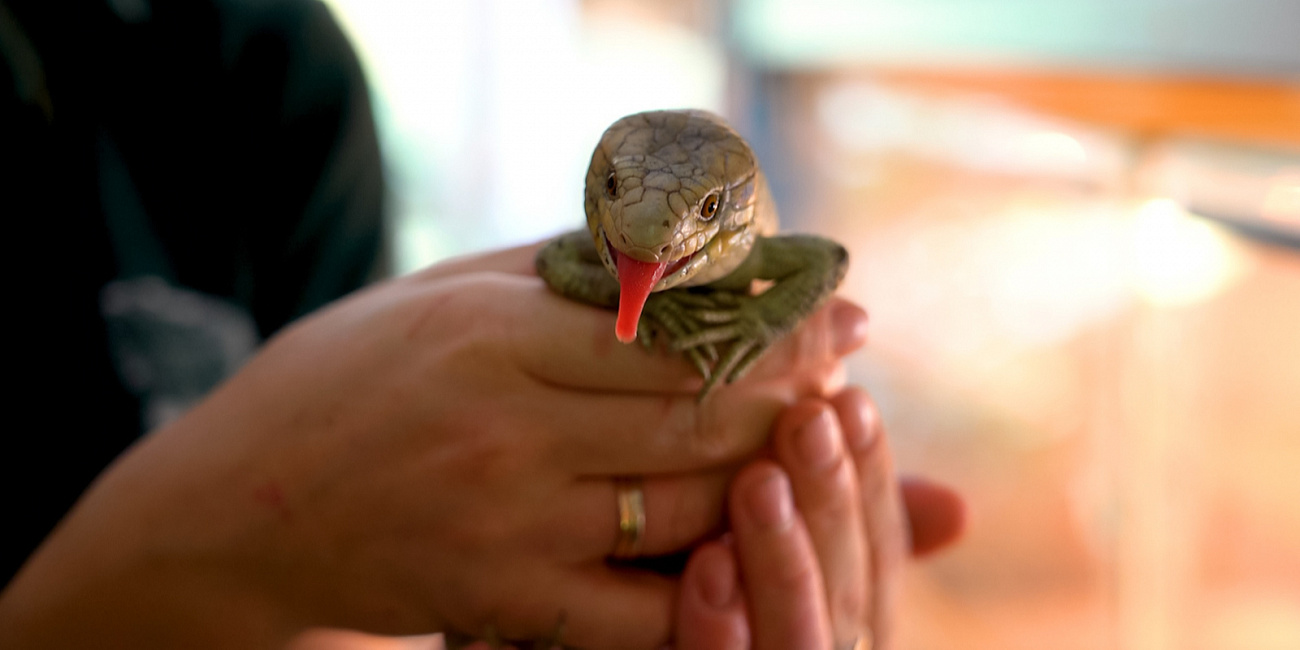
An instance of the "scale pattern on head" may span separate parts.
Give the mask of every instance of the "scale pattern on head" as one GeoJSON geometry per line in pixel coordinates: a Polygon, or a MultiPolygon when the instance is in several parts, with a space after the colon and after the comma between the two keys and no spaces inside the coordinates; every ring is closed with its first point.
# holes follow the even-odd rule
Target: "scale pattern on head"
{"type": "Polygon", "coordinates": [[[612,248],[635,261],[668,264],[653,290],[709,283],[726,275],[743,261],[757,236],[773,234],[776,224],[765,181],[753,153],[745,141],[719,117],[706,111],[650,111],[621,118],[607,129],[593,154],[586,181],[585,208],[590,229],[605,266],[617,277],[618,265],[612,248]]]}

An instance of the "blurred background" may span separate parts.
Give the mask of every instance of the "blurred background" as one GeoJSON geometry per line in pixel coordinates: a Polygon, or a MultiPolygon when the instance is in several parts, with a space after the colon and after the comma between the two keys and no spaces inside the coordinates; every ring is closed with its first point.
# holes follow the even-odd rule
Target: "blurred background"
{"type": "Polygon", "coordinates": [[[868,387],[880,403],[902,468],[953,483],[970,499],[973,522],[962,546],[910,569],[905,649],[1300,649],[1300,3],[1295,0],[502,0],[327,0],[354,40],[370,76],[392,187],[394,256],[400,273],[464,252],[535,240],[582,224],[581,185],[589,155],[604,127],[623,114],[656,108],[699,107],[723,113],[752,141],[770,178],[787,227],[829,235],[849,246],[854,263],[843,291],[872,312],[871,345],[851,360],[851,379],[868,387]]]}

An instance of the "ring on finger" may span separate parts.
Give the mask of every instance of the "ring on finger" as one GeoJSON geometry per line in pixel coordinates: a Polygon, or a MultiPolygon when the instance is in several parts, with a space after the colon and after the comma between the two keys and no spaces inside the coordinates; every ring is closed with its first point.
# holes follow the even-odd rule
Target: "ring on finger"
{"type": "Polygon", "coordinates": [[[634,558],[639,554],[644,539],[646,524],[646,514],[644,502],[643,480],[638,477],[623,477],[614,480],[618,520],[618,534],[613,556],[620,559],[634,558]]]}

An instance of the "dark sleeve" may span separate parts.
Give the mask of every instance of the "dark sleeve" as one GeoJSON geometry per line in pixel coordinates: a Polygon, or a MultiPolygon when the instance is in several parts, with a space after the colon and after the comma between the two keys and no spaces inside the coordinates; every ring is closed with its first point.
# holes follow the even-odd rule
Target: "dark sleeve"
{"type": "Polygon", "coordinates": [[[314,1],[279,3],[253,2],[231,3],[228,34],[245,39],[230,63],[234,96],[246,98],[247,147],[256,154],[244,156],[248,213],[241,220],[248,233],[248,280],[235,289],[245,297],[264,336],[288,322],[358,287],[375,274],[382,247],[384,186],[380,156],[367,87],[355,54],[325,5],[314,1]],[[255,20],[242,19],[250,7],[258,13],[255,20]]]}
{"type": "Polygon", "coordinates": [[[0,585],[4,584],[98,474],[140,435],[139,404],[114,374],[99,300],[103,286],[124,274],[121,252],[107,224],[110,204],[124,195],[156,239],[170,282],[247,308],[266,337],[287,322],[364,284],[381,262],[384,182],[366,85],[355,55],[325,6],[316,0],[154,0],[150,3],[50,2],[43,0],[3,0],[12,15],[0,24],[0,175],[0,209],[10,253],[5,256],[11,350],[5,362],[16,387],[8,388],[9,424],[0,435],[0,471],[7,543],[0,552],[0,585]],[[121,179],[105,179],[100,152],[107,142],[121,163],[121,179]],[[147,13],[124,16],[113,13],[116,6],[147,7],[147,13]],[[33,99],[29,87],[44,88],[33,99]]]}
{"type": "Polygon", "coordinates": [[[212,4],[217,31],[208,36],[208,16],[196,15],[193,2],[155,2],[155,56],[145,63],[157,70],[143,91],[157,100],[141,112],[154,118],[152,124],[122,116],[123,145],[135,171],[147,209],[182,285],[234,300],[250,309],[264,337],[290,321],[358,287],[375,274],[382,258],[384,186],[380,155],[367,88],[357,57],[326,7],[316,0],[224,0],[212,4]],[[200,52],[182,38],[196,33],[214,40],[200,52]],[[165,58],[175,51],[192,64],[177,71],[165,58]]]}

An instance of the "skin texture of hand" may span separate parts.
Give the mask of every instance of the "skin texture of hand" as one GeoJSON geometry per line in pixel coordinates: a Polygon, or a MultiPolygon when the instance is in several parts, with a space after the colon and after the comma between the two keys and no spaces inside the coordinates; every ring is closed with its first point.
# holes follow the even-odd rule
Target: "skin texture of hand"
{"type": "Polygon", "coordinates": [[[897,482],[877,411],[865,392],[850,387],[830,400],[805,399],[781,414],[773,434],[774,459],[754,461],[739,474],[730,489],[732,536],[702,545],[692,556],[684,575],[678,610],[676,650],[726,650],[796,648],[852,648],[858,638],[870,641],[863,646],[881,650],[897,647],[894,629],[896,599],[909,540],[913,557],[931,553],[959,538],[964,524],[964,507],[960,497],[945,487],[915,478],[897,482]]]}
{"type": "Polygon", "coordinates": [[[344,627],[386,634],[413,634],[448,629],[476,632],[491,624],[506,638],[544,638],[564,613],[567,643],[590,647],[656,647],[671,638],[677,582],[666,577],[611,568],[603,560],[615,546],[614,476],[644,474],[649,526],[642,551],[650,555],[685,548],[711,534],[721,516],[730,467],[760,450],[778,413],[804,396],[832,394],[844,382],[839,357],[863,344],[865,315],[850,303],[834,302],[774,348],[745,379],[696,404],[700,380],[678,355],[655,355],[613,342],[613,315],[553,296],[531,272],[532,246],[438,266],[367,289],[278,334],[240,373],[182,419],[148,436],[105,472],[0,597],[0,632],[16,647],[275,647],[306,626],[344,627]]]}
{"type": "MultiPolygon", "coordinates": [[[[733,481],[729,494],[732,532],[720,540],[707,542],[694,551],[684,573],[679,597],[675,649],[680,650],[745,650],[751,648],[850,648],[857,638],[874,639],[876,650],[897,647],[890,611],[874,612],[872,594],[893,592],[900,577],[897,554],[872,560],[871,553],[906,545],[910,537],[912,558],[928,556],[959,538],[964,525],[964,503],[951,489],[916,477],[899,479],[901,505],[892,490],[859,491],[859,484],[883,484],[864,476],[869,473],[893,480],[889,452],[879,428],[880,418],[866,393],[851,387],[830,400],[804,399],[781,414],[773,431],[773,459],[754,460],[733,481]],[[773,513],[786,520],[775,526],[763,524],[773,513]],[[902,505],[907,526],[893,514],[902,505]],[[853,434],[854,448],[847,445],[845,431],[853,434]],[[871,571],[871,565],[892,563],[883,570],[871,571]]],[[[293,650],[430,650],[443,647],[432,639],[410,640],[379,639],[350,633],[321,631],[300,640],[293,650]]],[[[478,644],[470,650],[489,650],[488,644],[478,644]]]]}

